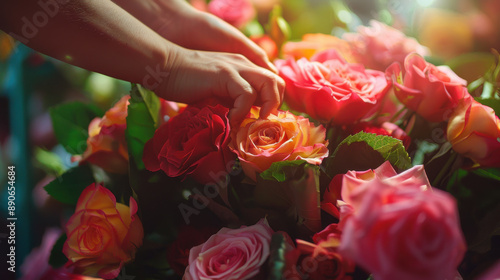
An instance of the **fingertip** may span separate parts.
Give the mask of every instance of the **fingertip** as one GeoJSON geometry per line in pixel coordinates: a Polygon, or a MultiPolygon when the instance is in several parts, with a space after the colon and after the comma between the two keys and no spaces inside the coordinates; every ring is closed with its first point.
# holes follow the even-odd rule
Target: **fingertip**
{"type": "Polygon", "coordinates": [[[239,110],[235,108],[229,110],[229,115],[228,115],[231,128],[235,128],[239,127],[239,126],[243,120],[243,117],[239,110]]]}
{"type": "Polygon", "coordinates": [[[267,64],[269,68],[269,70],[270,70],[276,74],[278,73],[278,69],[277,68],[273,63],[268,61],[267,64]]]}
{"type": "Polygon", "coordinates": [[[275,115],[277,112],[277,107],[275,106],[269,106],[264,104],[261,109],[259,115],[259,119],[267,119],[270,115],[274,113],[275,115]]]}

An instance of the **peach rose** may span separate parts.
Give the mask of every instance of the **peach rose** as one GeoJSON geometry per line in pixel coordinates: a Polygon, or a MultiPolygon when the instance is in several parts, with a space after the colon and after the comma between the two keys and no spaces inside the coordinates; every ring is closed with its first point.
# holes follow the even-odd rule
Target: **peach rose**
{"type": "Polygon", "coordinates": [[[130,96],[126,95],[119,100],[113,107],[106,112],[103,118],[94,118],[89,125],[89,137],[87,140],[87,148],[81,157],[73,157],[73,160],[80,160],[80,164],[87,162],[100,167],[108,172],[115,173],[126,173],[128,169],[128,153],[125,135],[127,111],[129,103],[130,96]]]}
{"type": "Polygon", "coordinates": [[[423,57],[415,53],[407,55],[404,64],[405,69],[404,76],[398,63],[392,64],[386,71],[387,79],[392,79],[395,89],[395,95],[404,105],[418,114],[430,122],[439,122],[448,120],[449,116],[452,111],[458,104],[460,100],[469,95],[465,87],[467,82],[459,77],[447,66],[435,66],[425,61],[423,57]]]}
{"type": "Polygon", "coordinates": [[[130,207],[116,202],[115,196],[107,189],[99,185],[92,184],[83,191],[77,203],[75,212],[69,220],[65,227],[67,238],[63,248],[63,252],[69,260],[68,265],[75,268],[75,272],[90,276],[96,276],[106,279],[111,279],[117,277],[123,265],[133,260],[137,249],[142,245],[143,233],[142,223],[136,215],[137,205],[134,199],[130,197],[130,207]]]}
{"type": "Polygon", "coordinates": [[[208,5],[208,11],[218,17],[222,19],[232,25],[238,28],[241,28],[255,17],[256,13],[255,8],[250,0],[212,0],[208,5]]]}
{"type": "Polygon", "coordinates": [[[256,173],[262,172],[270,167],[273,162],[281,161],[304,160],[311,164],[320,165],[323,158],[328,157],[328,151],[327,147],[328,143],[325,139],[326,129],[321,126],[316,127],[310,123],[308,119],[301,116],[296,116],[289,112],[278,111],[278,114],[272,114],[266,119],[258,119],[258,109],[253,108],[251,116],[243,121],[239,129],[234,132],[233,140],[230,144],[231,150],[238,155],[244,172],[249,177],[256,181],[256,173]]]}
{"type": "Polygon", "coordinates": [[[284,57],[292,57],[296,60],[302,58],[311,59],[314,54],[331,49],[335,49],[344,59],[350,63],[355,63],[359,61],[356,50],[352,48],[348,42],[332,35],[317,33],[315,34],[307,34],[303,35],[302,40],[297,42],[287,42],[283,45],[282,49],[284,57]]]}
{"type": "Polygon", "coordinates": [[[449,194],[438,189],[424,191],[420,189],[422,182],[413,183],[408,180],[403,180],[404,184],[400,185],[400,180],[393,181],[376,177],[358,187],[366,190],[359,197],[359,201],[351,214],[344,222],[339,250],[373,275],[375,279],[431,279],[435,280],[454,279],[457,267],[460,263],[466,250],[465,240],[461,231],[455,199],[449,194]]]}
{"type": "Polygon", "coordinates": [[[187,268],[183,279],[190,280],[208,280],[212,279],[223,280],[236,279],[241,280],[250,279],[261,273],[261,268],[267,259],[270,253],[270,242],[273,231],[269,226],[266,220],[260,220],[257,224],[247,227],[243,227],[236,229],[222,228],[220,231],[213,235],[204,243],[191,249],[189,257],[189,264],[187,268]]]}
{"type": "Polygon", "coordinates": [[[303,58],[296,61],[292,59],[284,60],[276,60],[276,64],[280,75],[286,82],[285,100],[291,109],[306,113],[315,119],[326,123],[331,122],[341,125],[351,124],[360,120],[376,110],[389,87],[383,72],[372,70],[365,70],[361,64],[349,64],[334,50],[328,50],[315,55],[309,60],[303,58]]]}
{"type": "Polygon", "coordinates": [[[447,137],[456,152],[470,158],[481,165],[487,167],[500,167],[500,120],[493,109],[469,98],[462,101],[452,114],[449,121],[447,131],[447,137]]]}
{"type": "Polygon", "coordinates": [[[388,66],[395,62],[403,63],[407,55],[414,52],[422,56],[429,55],[429,50],[425,47],[419,44],[416,39],[408,37],[400,31],[381,22],[371,19],[369,27],[365,26],[358,27],[357,33],[345,33],[342,38],[351,44],[351,48],[358,50],[360,62],[364,64],[366,68],[375,69],[383,72],[388,66]]]}

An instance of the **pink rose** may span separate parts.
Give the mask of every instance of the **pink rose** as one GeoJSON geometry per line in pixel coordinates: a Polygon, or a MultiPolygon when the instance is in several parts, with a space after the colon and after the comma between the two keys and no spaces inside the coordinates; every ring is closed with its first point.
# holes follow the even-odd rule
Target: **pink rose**
{"type": "Polygon", "coordinates": [[[460,103],[451,115],[448,125],[447,132],[447,137],[455,151],[465,156],[470,158],[484,167],[500,167],[500,120],[493,109],[469,98],[460,103]]]}
{"type": "Polygon", "coordinates": [[[337,175],[331,182],[327,191],[324,195],[324,203],[332,203],[333,199],[329,199],[326,197],[334,195],[337,199],[341,199],[346,203],[350,205],[355,209],[361,206],[362,201],[365,194],[369,190],[370,184],[367,183],[374,180],[382,180],[387,183],[401,188],[415,187],[422,190],[430,189],[431,187],[423,166],[419,165],[413,167],[399,174],[393,168],[389,161],[386,161],[376,169],[363,171],[349,171],[345,174],[337,175]]]}
{"type": "Polygon", "coordinates": [[[218,17],[222,19],[235,27],[240,28],[250,21],[255,17],[256,13],[255,8],[250,0],[212,0],[208,5],[208,11],[218,17]]]}
{"type": "Polygon", "coordinates": [[[57,240],[60,236],[62,231],[57,228],[48,228],[45,232],[42,239],[41,243],[39,247],[33,249],[30,253],[25,259],[20,268],[22,277],[21,276],[21,280],[35,280],[40,279],[41,276],[50,269],[49,260],[50,255],[53,247],[57,240]]]}
{"type": "Polygon", "coordinates": [[[230,130],[228,116],[229,110],[221,105],[200,108],[193,106],[189,106],[180,114],[172,118],[157,129],[152,139],[147,142],[144,148],[143,161],[147,169],[151,171],[157,171],[161,169],[167,175],[171,177],[185,176],[189,175],[202,184],[213,182],[220,171],[227,172],[228,166],[235,157],[228,148],[230,130]]]}
{"type": "Polygon", "coordinates": [[[270,253],[270,242],[273,231],[265,220],[260,220],[257,224],[247,227],[243,227],[236,229],[222,228],[220,231],[213,235],[204,243],[191,249],[189,257],[189,265],[186,269],[185,274],[183,279],[192,280],[201,280],[218,279],[216,280],[235,279],[241,280],[250,279],[259,274],[262,266],[267,259],[270,253]]]}
{"type": "MultiPolygon", "coordinates": [[[[339,251],[373,274],[375,279],[403,279],[407,280],[428,279],[434,280],[454,279],[456,270],[463,257],[466,250],[465,241],[460,228],[455,199],[449,194],[438,189],[421,191],[422,182],[418,180],[413,184],[410,176],[404,176],[406,180],[396,180],[386,179],[376,176],[372,180],[368,180],[352,191],[350,197],[359,190],[365,190],[360,192],[351,214],[344,222],[339,251]]],[[[359,182],[364,178],[353,178],[359,182]]]]}
{"type": "Polygon", "coordinates": [[[406,57],[404,64],[405,69],[403,74],[399,63],[392,64],[386,71],[387,79],[392,79],[395,89],[395,95],[404,105],[418,114],[430,122],[440,122],[448,119],[452,111],[458,104],[460,100],[469,95],[465,87],[467,82],[459,77],[447,66],[435,66],[427,62],[418,54],[412,53],[406,57]]]}
{"type": "Polygon", "coordinates": [[[425,47],[419,44],[416,39],[408,37],[400,31],[381,22],[371,19],[369,27],[365,26],[358,27],[357,33],[346,33],[342,37],[351,44],[353,48],[357,49],[360,54],[362,62],[367,68],[383,71],[394,62],[402,63],[407,55],[413,52],[417,53],[422,56],[429,55],[429,50],[425,47]]]}
{"type": "Polygon", "coordinates": [[[331,122],[342,125],[356,122],[376,110],[389,87],[382,71],[367,70],[360,64],[349,64],[334,50],[326,50],[315,55],[309,60],[302,58],[297,61],[293,59],[283,60],[276,60],[280,75],[286,82],[285,100],[291,109],[306,113],[316,120],[327,123],[331,122]]]}

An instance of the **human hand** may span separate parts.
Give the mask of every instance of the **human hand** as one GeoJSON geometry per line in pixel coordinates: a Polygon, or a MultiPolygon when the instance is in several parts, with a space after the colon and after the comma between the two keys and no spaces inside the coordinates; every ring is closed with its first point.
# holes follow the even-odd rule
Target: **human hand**
{"type": "Polygon", "coordinates": [[[214,15],[196,10],[191,6],[183,1],[170,0],[163,3],[162,8],[163,14],[154,20],[151,26],[156,32],[168,40],[179,45],[189,49],[233,53],[241,54],[257,65],[277,73],[277,69],[269,60],[264,50],[248,38],[237,29],[214,15]]]}
{"type": "Polygon", "coordinates": [[[223,101],[232,100],[232,108],[230,108],[229,117],[232,125],[236,125],[243,120],[253,105],[262,106],[260,117],[265,118],[274,111],[278,109],[283,99],[284,82],[279,76],[268,70],[254,64],[242,55],[228,53],[196,51],[179,47],[169,51],[169,57],[165,68],[169,73],[166,79],[154,89],[158,95],[168,100],[187,103],[193,103],[213,97],[223,101]]]}

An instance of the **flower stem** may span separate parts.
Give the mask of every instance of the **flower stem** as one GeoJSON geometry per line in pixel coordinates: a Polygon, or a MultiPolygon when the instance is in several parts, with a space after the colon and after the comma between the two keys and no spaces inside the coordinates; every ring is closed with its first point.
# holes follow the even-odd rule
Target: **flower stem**
{"type": "Polygon", "coordinates": [[[445,177],[450,170],[449,170],[451,166],[455,161],[457,157],[457,153],[456,153],[452,151],[451,155],[448,159],[445,164],[436,177],[433,181],[431,185],[433,186],[437,186],[445,177]]]}

